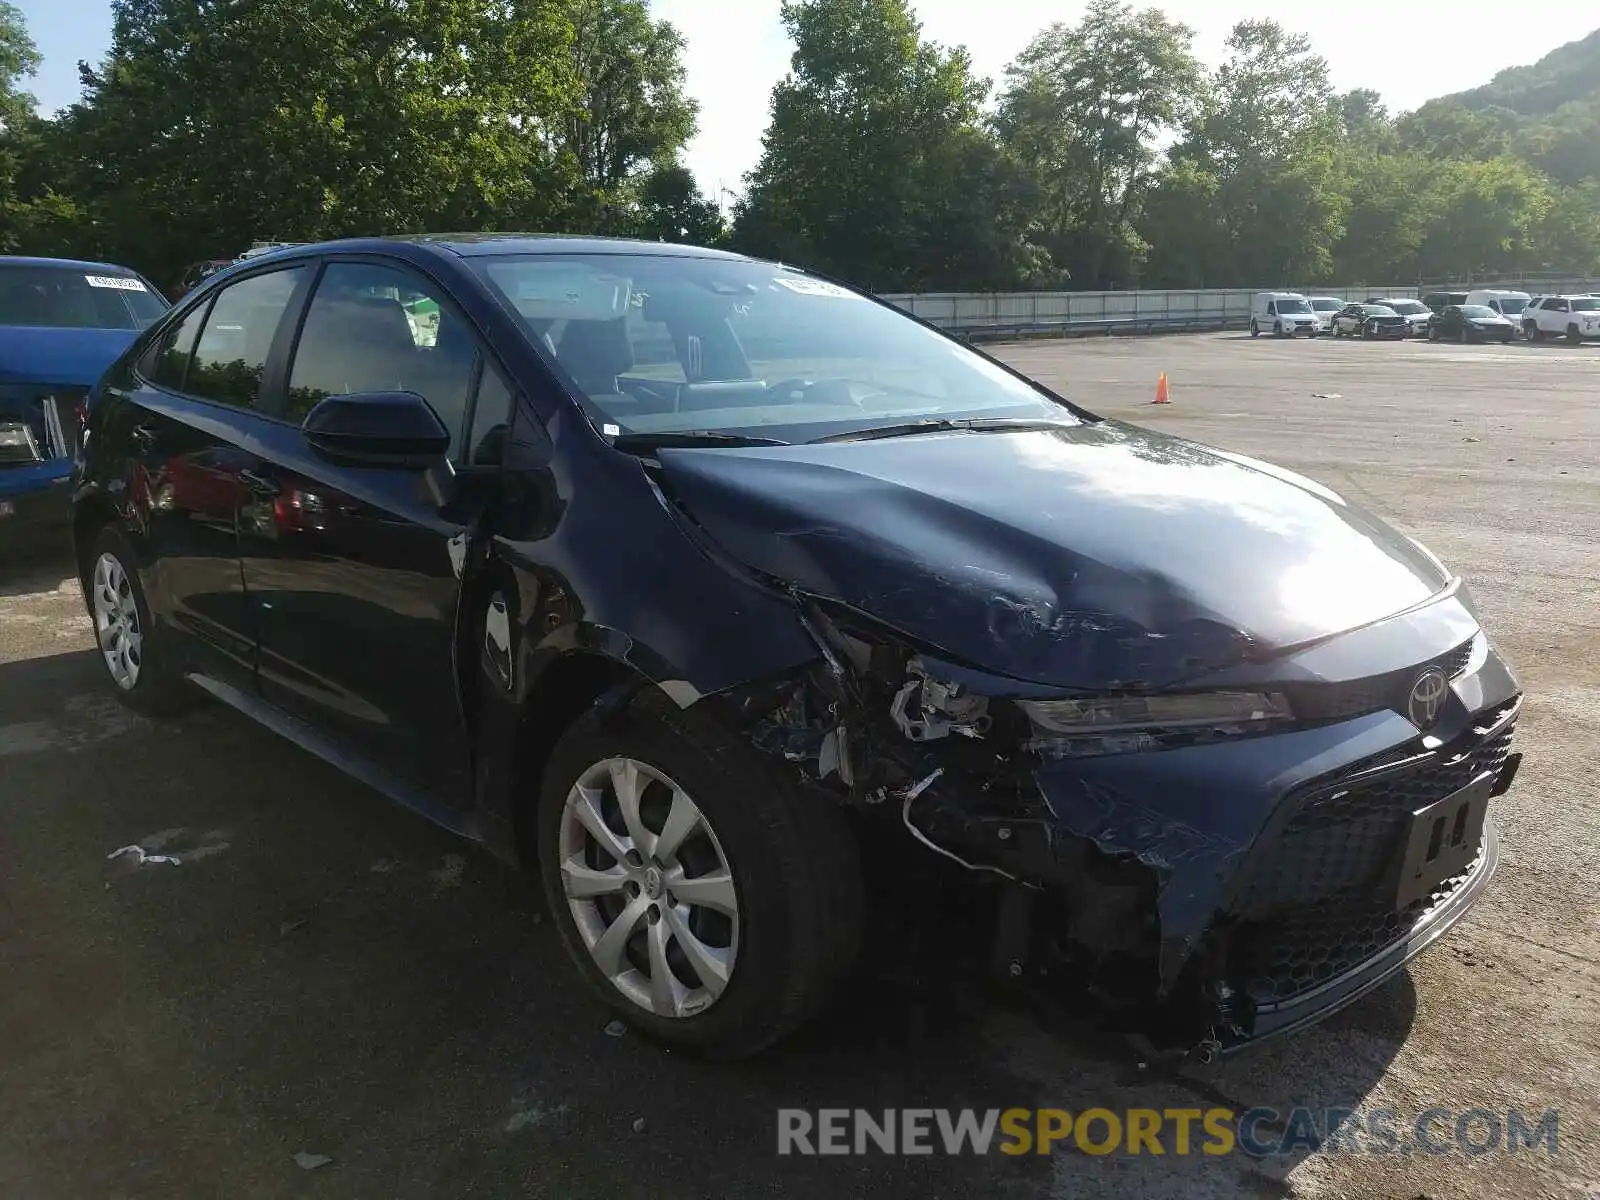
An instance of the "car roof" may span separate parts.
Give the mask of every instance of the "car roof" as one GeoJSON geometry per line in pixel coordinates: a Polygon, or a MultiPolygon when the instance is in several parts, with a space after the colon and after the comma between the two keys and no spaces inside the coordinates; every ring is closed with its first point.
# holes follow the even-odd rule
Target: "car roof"
{"type": "Polygon", "coordinates": [[[374,251],[404,247],[427,247],[466,258],[494,255],[560,254],[621,255],[718,259],[734,261],[755,261],[741,254],[695,246],[637,239],[554,234],[510,233],[438,233],[345,239],[275,248],[251,256],[247,261],[254,265],[276,257],[310,253],[374,251]]]}
{"type": "Polygon", "coordinates": [[[40,257],[18,256],[0,256],[0,266],[51,267],[135,276],[137,273],[130,268],[115,264],[86,260],[40,257]]]}

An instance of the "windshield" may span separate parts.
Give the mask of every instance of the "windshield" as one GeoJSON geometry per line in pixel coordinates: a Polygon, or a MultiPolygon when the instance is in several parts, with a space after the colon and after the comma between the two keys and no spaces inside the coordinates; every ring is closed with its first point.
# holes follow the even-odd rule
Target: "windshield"
{"type": "Polygon", "coordinates": [[[1413,300],[1399,300],[1387,306],[1393,311],[1402,315],[1416,315],[1429,312],[1425,305],[1413,300]]]}
{"type": "Polygon", "coordinates": [[[1581,312],[1600,311],[1600,299],[1588,298],[1574,299],[1571,303],[1571,310],[1575,312],[1581,312]]]}
{"type": "Polygon", "coordinates": [[[1459,310],[1464,318],[1481,319],[1498,317],[1498,313],[1486,306],[1480,305],[1462,305],[1459,310]]]}
{"type": "Polygon", "coordinates": [[[1393,309],[1385,305],[1373,304],[1369,304],[1364,307],[1365,315],[1371,317],[1375,316],[1379,317],[1399,315],[1393,309]]]}
{"type": "Polygon", "coordinates": [[[1526,298],[1511,297],[1509,298],[1499,298],[1497,302],[1502,313],[1518,313],[1524,310],[1529,302],[1526,298]]]}
{"type": "Polygon", "coordinates": [[[1345,305],[1343,301],[1327,298],[1318,298],[1311,301],[1312,307],[1317,311],[1340,311],[1345,305]]]}
{"type": "Polygon", "coordinates": [[[1307,313],[1312,311],[1308,303],[1302,299],[1279,299],[1276,303],[1276,313],[1281,314],[1300,314],[1307,313]]]}
{"type": "Polygon", "coordinates": [[[629,254],[488,256],[473,262],[579,386],[589,417],[608,435],[730,435],[796,442],[922,420],[1009,418],[1077,422],[1073,411],[979,355],[888,308],[840,287],[782,267],[738,260],[629,254]]]}
{"type": "Polygon", "coordinates": [[[127,273],[99,274],[68,267],[16,265],[0,264],[0,325],[44,327],[134,330],[147,327],[167,310],[168,302],[148,289],[142,280],[127,273]]]}

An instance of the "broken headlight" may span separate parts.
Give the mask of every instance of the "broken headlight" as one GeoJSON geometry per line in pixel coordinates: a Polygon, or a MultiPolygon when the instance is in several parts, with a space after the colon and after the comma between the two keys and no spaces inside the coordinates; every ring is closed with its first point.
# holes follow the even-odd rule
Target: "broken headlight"
{"type": "Polygon", "coordinates": [[[1134,696],[1106,696],[1040,701],[1022,699],[1017,702],[1041,734],[1069,737],[1243,726],[1291,718],[1291,711],[1284,696],[1274,693],[1236,692],[1210,692],[1204,693],[1134,696]]]}

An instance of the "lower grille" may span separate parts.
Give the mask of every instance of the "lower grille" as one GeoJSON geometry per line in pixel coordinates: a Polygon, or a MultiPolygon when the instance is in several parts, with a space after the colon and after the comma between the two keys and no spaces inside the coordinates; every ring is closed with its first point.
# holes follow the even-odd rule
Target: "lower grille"
{"type": "Polygon", "coordinates": [[[1486,771],[1499,771],[1510,751],[1515,721],[1501,721],[1511,709],[1485,715],[1482,723],[1453,745],[1430,753],[1416,753],[1390,766],[1361,763],[1334,782],[1317,784],[1287,798],[1291,813],[1268,852],[1260,857],[1235,907],[1245,917],[1273,915],[1288,907],[1350,895],[1365,896],[1384,885],[1413,811],[1459,790],[1486,771]]]}
{"type": "Polygon", "coordinates": [[[1285,999],[1347,971],[1397,940],[1466,882],[1475,867],[1441,885],[1432,896],[1397,911],[1394,903],[1396,874],[1408,834],[1412,813],[1461,789],[1487,772],[1499,773],[1511,751],[1516,703],[1481,715],[1472,730],[1449,746],[1428,753],[1417,744],[1355,765],[1334,781],[1314,784],[1285,799],[1290,816],[1256,860],[1233,909],[1242,922],[1235,939],[1235,975],[1260,1004],[1285,999]]]}
{"type": "Polygon", "coordinates": [[[1294,998],[1356,968],[1398,941],[1448,901],[1482,865],[1482,848],[1469,869],[1443,882],[1431,895],[1400,910],[1365,899],[1297,906],[1279,913],[1270,924],[1242,927],[1234,941],[1233,975],[1257,1004],[1273,1004],[1294,998]]]}

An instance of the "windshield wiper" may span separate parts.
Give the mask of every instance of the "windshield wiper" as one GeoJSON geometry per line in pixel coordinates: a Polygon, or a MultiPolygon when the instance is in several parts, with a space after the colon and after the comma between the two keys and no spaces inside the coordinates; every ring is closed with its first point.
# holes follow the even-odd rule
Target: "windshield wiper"
{"type": "Polygon", "coordinates": [[[646,453],[663,448],[682,448],[704,446],[743,447],[788,445],[784,440],[704,430],[698,431],[666,431],[655,433],[629,433],[613,437],[610,442],[615,448],[626,453],[646,453]]]}
{"type": "Polygon", "coordinates": [[[961,431],[1022,431],[1045,430],[1076,427],[1081,422],[1059,419],[1018,418],[927,418],[914,421],[830,435],[812,440],[811,444],[874,440],[938,432],[961,431]]]}

